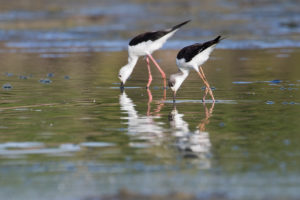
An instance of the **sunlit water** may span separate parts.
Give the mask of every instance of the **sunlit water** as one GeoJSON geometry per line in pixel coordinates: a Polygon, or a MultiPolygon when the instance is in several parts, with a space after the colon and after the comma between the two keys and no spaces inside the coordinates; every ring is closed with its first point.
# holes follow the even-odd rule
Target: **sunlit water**
{"type": "MultiPolygon", "coordinates": [[[[214,105],[208,98],[207,103],[202,104],[203,84],[196,73],[191,73],[178,92],[176,106],[172,102],[172,92],[168,90],[164,93],[159,72],[153,67],[154,80],[149,91],[144,88],[147,81],[145,61],[141,58],[125,90],[121,93],[116,75],[120,66],[126,62],[127,52],[77,53],[52,54],[46,57],[41,54],[0,54],[1,74],[0,107],[0,195],[8,199],[84,199],[85,197],[116,193],[120,189],[127,189],[134,192],[149,194],[164,194],[174,191],[179,191],[207,198],[211,195],[217,195],[227,199],[299,198],[299,152],[299,113],[300,109],[299,92],[300,81],[299,72],[299,49],[268,49],[264,50],[216,50],[204,68],[217,100],[214,105]]],[[[177,51],[162,51],[154,55],[168,74],[177,72],[174,59],[177,51]]]]}

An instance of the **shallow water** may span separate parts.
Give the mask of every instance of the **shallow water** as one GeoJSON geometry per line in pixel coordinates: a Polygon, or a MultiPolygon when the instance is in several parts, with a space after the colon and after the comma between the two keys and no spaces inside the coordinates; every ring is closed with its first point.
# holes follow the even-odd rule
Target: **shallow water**
{"type": "Polygon", "coordinates": [[[201,199],[299,199],[300,175],[299,142],[300,80],[300,33],[300,8],[295,0],[235,1],[222,0],[188,1],[171,0],[162,1],[150,0],[146,2],[132,0],[124,2],[119,0],[101,1],[96,0],[80,1],[76,0],[52,1],[39,0],[0,1],[0,190],[0,195],[2,199],[61,200],[81,200],[95,197],[113,199],[137,199],[161,197],[165,199],[185,199],[183,193],[201,199]],[[168,75],[177,71],[174,59],[179,49],[186,45],[212,38],[220,34],[228,37],[220,43],[208,62],[203,67],[217,100],[214,104],[209,98],[203,104],[202,99],[205,88],[196,73],[191,73],[178,92],[176,107],[172,101],[172,92],[163,90],[159,72],[152,66],[154,80],[149,91],[145,89],[147,77],[145,60],[140,60],[123,92],[119,90],[118,70],[127,60],[126,48],[129,40],[138,33],[169,27],[188,19],[193,19],[172,37],[154,56],[168,75]],[[179,191],[178,198],[167,194],[179,191]],[[130,193],[121,193],[121,188],[130,193]]]}
{"type": "MultiPolygon", "coordinates": [[[[165,194],[175,190],[205,198],[218,195],[225,199],[285,199],[299,198],[299,154],[300,150],[298,144],[300,127],[298,122],[300,107],[299,48],[285,49],[243,50],[216,50],[204,68],[217,100],[215,104],[208,100],[202,104],[203,85],[196,73],[191,73],[179,91],[176,107],[173,106],[171,90],[164,93],[159,72],[153,68],[154,81],[150,90],[146,91],[146,62],[141,58],[123,93],[120,89],[116,75],[120,66],[126,62],[127,52],[75,53],[54,54],[49,55],[34,53],[0,53],[1,76],[0,107],[0,196],[9,199],[82,199],[88,197],[115,193],[122,189],[144,194],[165,194]]],[[[168,75],[177,71],[174,60],[177,51],[169,50],[154,54],[168,75]]]]}

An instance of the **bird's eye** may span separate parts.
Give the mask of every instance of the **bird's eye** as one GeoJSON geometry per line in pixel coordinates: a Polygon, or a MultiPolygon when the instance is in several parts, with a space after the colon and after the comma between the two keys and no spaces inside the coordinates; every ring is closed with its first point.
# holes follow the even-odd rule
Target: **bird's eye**
{"type": "Polygon", "coordinates": [[[121,78],[121,75],[118,76],[121,78]]]}
{"type": "Polygon", "coordinates": [[[173,87],[174,85],[174,83],[170,81],[168,83],[169,87],[173,87]]]}

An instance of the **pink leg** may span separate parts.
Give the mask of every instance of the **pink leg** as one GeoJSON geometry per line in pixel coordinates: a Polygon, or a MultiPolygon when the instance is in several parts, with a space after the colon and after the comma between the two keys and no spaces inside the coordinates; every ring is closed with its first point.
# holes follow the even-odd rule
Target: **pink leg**
{"type": "Polygon", "coordinates": [[[213,94],[213,93],[207,80],[203,71],[202,67],[200,65],[199,70],[200,68],[200,72],[202,76],[200,76],[204,82],[212,99],[214,103],[215,100],[213,94]]]}
{"type": "Polygon", "coordinates": [[[152,76],[150,66],[149,57],[146,57],[148,71],[149,77],[147,85],[146,89],[147,88],[149,88],[151,84],[152,80],[152,76]]]}
{"type": "Polygon", "coordinates": [[[205,91],[202,101],[203,100],[204,103],[209,90],[208,89],[206,86],[205,91]]]}
{"type": "Polygon", "coordinates": [[[164,79],[164,89],[166,89],[166,76],[164,72],[155,60],[150,53],[149,55],[148,53],[148,57],[150,57],[152,61],[158,69],[159,70],[161,74],[163,79],[164,79]]]}
{"type": "Polygon", "coordinates": [[[203,76],[201,72],[197,71],[197,73],[198,73],[200,77],[203,81],[206,87],[205,96],[204,94],[203,101],[205,101],[206,93],[207,95],[207,89],[209,93],[212,98],[213,102],[215,101],[213,94],[208,83],[203,76]]]}

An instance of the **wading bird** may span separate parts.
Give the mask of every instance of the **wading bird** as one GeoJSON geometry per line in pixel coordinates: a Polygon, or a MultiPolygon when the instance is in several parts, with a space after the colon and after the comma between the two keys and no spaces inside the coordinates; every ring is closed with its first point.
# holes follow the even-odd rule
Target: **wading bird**
{"type": "Polygon", "coordinates": [[[193,69],[198,73],[200,77],[203,81],[206,87],[205,92],[205,96],[204,94],[203,100],[204,102],[208,91],[214,103],[215,100],[212,91],[201,66],[203,64],[207,61],[211,53],[214,49],[217,43],[218,43],[222,40],[221,36],[219,36],[214,39],[206,42],[204,43],[198,43],[185,47],[179,51],[178,55],[177,53],[176,63],[179,69],[179,72],[170,76],[169,83],[169,87],[172,89],[173,93],[173,102],[175,102],[176,97],[176,93],[185,79],[186,79],[189,74],[190,70],[193,69]]]}
{"type": "Polygon", "coordinates": [[[166,76],[164,72],[152,56],[151,54],[156,50],[160,49],[167,40],[182,26],[188,23],[191,20],[188,20],[173,27],[169,29],[144,33],[139,35],[135,37],[129,42],[128,49],[128,63],[120,69],[118,77],[121,81],[121,88],[123,88],[126,81],[131,74],[140,56],[146,56],[147,65],[148,69],[149,77],[147,85],[147,88],[149,88],[152,81],[152,77],[150,68],[149,57],[160,72],[164,81],[164,88],[166,88],[166,76]]]}

